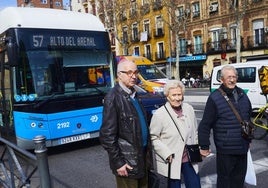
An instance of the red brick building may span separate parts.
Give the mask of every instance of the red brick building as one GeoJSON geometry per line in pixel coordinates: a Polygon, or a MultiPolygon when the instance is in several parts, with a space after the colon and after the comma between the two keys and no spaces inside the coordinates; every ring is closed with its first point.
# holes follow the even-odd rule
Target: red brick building
{"type": "Polygon", "coordinates": [[[63,0],[17,0],[17,6],[20,7],[35,7],[46,8],[59,9],[63,9],[63,0]]]}

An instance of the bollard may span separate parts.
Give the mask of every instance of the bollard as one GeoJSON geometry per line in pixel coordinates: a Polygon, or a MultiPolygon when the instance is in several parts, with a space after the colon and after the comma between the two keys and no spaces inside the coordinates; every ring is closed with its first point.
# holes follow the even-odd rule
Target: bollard
{"type": "Polygon", "coordinates": [[[40,177],[41,188],[50,188],[51,186],[50,176],[48,164],[47,152],[46,143],[45,145],[46,138],[45,136],[39,135],[40,136],[36,136],[33,140],[35,144],[35,149],[34,151],[36,155],[37,159],[37,164],[40,177]]]}

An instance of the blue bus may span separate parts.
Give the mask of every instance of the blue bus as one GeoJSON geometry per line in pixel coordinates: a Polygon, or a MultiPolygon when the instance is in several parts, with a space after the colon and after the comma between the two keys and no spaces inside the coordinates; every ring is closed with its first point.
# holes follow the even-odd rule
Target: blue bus
{"type": "Polygon", "coordinates": [[[46,137],[46,145],[50,147],[97,137],[99,136],[99,130],[102,120],[102,102],[105,95],[114,84],[114,72],[113,57],[111,49],[109,36],[100,20],[93,15],[89,14],[61,10],[37,8],[28,8],[10,7],[0,11],[0,125],[1,137],[7,138],[13,141],[20,147],[31,150],[34,146],[32,141],[35,136],[42,135],[46,137]]]}

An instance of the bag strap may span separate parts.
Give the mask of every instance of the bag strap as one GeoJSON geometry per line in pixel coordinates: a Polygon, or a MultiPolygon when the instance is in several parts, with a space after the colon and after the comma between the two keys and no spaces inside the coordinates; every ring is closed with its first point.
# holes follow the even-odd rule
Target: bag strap
{"type": "Polygon", "coordinates": [[[172,117],[170,113],[166,107],[166,105],[164,105],[165,108],[173,122],[177,129],[180,135],[183,142],[184,142],[184,140],[180,131],[175,121],[172,117]]]}
{"type": "Polygon", "coordinates": [[[231,108],[235,115],[241,124],[243,121],[241,117],[235,108],[225,92],[220,88],[218,88],[218,89],[221,93],[231,108]]]}

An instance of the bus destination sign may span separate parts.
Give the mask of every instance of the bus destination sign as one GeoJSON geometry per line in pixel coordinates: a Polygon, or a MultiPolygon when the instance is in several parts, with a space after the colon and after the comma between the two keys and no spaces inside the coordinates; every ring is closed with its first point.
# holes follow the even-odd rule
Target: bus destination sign
{"type": "Polygon", "coordinates": [[[40,48],[49,46],[58,47],[64,47],[62,46],[69,47],[94,47],[96,46],[95,39],[94,37],[75,36],[49,36],[49,38],[48,38],[43,35],[33,35],[32,38],[32,46],[35,48],[40,48]]]}

